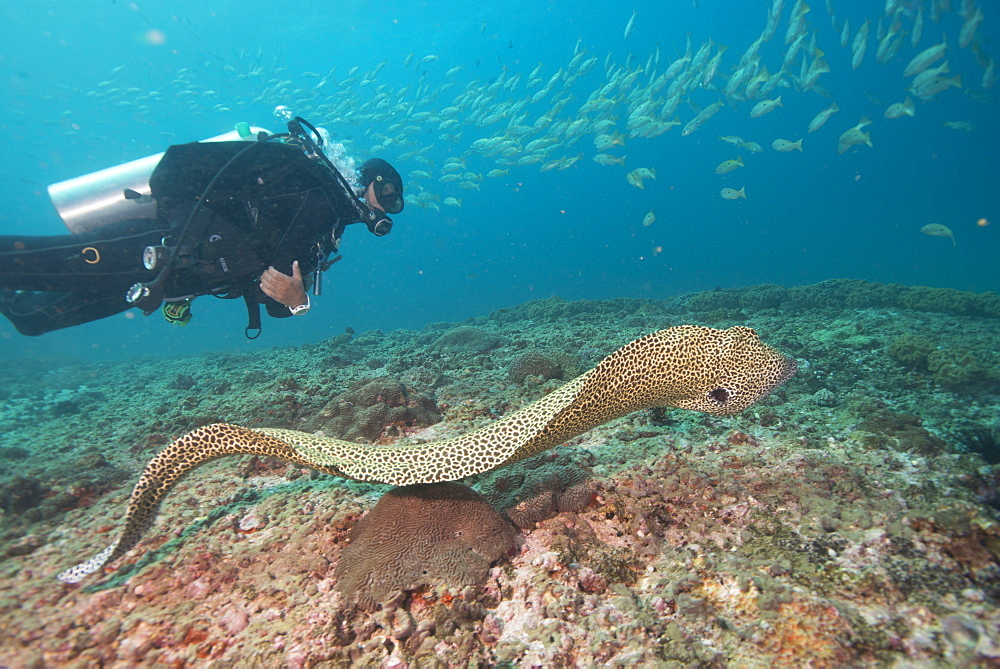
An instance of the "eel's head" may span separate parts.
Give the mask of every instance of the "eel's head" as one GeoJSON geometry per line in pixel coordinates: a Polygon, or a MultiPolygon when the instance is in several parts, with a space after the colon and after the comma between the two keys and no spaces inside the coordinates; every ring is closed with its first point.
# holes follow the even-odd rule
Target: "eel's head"
{"type": "Polygon", "coordinates": [[[673,404],[679,408],[695,410],[718,415],[729,415],[743,411],[767,395],[794,375],[796,371],[796,362],[763,343],[752,328],[736,326],[725,330],[697,327],[684,328],[681,347],[689,349],[691,353],[685,360],[685,370],[688,376],[686,383],[690,391],[688,397],[673,404]]]}
{"type": "Polygon", "coordinates": [[[608,395],[616,396],[629,408],[675,407],[719,415],[737,414],[749,407],[793,376],[796,370],[795,362],[763,343],[753,329],[739,326],[721,330],[698,326],[683,325],[656,332],[634,341],[606,359],[593,370],[593,381],[603,380],[608,395]]]}

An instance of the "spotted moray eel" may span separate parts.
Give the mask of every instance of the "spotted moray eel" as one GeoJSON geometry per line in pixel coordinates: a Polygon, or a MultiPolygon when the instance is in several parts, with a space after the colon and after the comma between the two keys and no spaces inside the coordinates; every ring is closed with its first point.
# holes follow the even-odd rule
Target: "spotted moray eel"
{"type": "Polygon", "coordinates": [[[133,491],[127,509],[124,529],[116,541],[95,557],[57,575],[65,583],[75,583],[121,557],[137,543],[154,518],[161,500],[180,477],[204,462],[227,455],[250,454],[275,457],[336,476],[362,481],[402,485],[456,480],[500,467],[549,449],[596,426],[638,410],[656,407],[673,407],[720,415],[736,414],[750,406],[795,374],[795,362],[762,343],[753,329],[739,326],[723,330],[684,325],[652,333],[629,343],[603,360],[593,369],[529,405],[492,424],[458,437],[419,444],[380,446],[364,445],[291,430],[267,428],[253,429],[222,423],[200,427],[178,438],[147,465],[133,491]]]}

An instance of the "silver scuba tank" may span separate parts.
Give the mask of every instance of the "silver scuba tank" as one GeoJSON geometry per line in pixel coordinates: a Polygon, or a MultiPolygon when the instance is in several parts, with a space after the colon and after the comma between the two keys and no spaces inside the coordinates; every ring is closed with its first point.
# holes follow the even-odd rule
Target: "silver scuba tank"
{"type": "MultiPolygon", "coordinates": [[[[129,219],[142,218],[156,218],[156,203],[150,196],[149,179],[164,153],[155,154],[49,185],[48,192],[52,202],[67,228],[73,233],[79,234],[96,230],[106,225],[129,219]]],[[[271,134],[267,129],[238,122],[235,130],[202,140],[204,142],[231,141],[254,141],[260,131],[271,134]]]]}

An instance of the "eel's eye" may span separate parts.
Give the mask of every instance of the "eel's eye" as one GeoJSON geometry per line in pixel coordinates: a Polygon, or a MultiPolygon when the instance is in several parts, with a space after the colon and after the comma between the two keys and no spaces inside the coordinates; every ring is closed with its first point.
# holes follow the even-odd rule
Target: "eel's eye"
{"type": "Polygon", "coordinates": [[[708,392],[708,396],[720,405],[725,405],[729,401],[731,394],[729,390],[720,387],[708,392]]]}

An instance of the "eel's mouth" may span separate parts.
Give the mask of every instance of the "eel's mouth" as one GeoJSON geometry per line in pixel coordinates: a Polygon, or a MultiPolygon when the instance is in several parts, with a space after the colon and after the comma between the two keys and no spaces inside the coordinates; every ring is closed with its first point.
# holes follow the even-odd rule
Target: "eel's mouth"
{"type": "Polygon", "coordinates": [[[725,388],[719,387],[712,390],[707,393],[708,397],[715,402],[721,407],[725,407],[731,398],[731,392],[725,388]]]}

